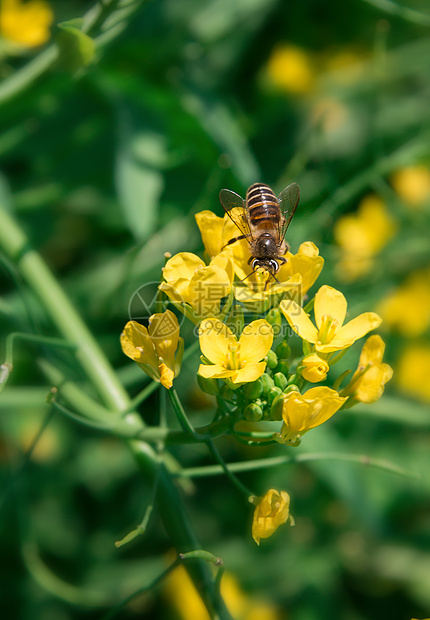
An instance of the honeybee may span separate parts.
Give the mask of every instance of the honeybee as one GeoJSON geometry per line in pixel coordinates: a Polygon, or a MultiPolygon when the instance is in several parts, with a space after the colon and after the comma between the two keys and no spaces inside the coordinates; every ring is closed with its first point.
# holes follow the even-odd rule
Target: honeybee
{"type": "Polygon", "coordinates": [[[260,267],[266,270],[275,280],[281,264],[286,262],[284,255],[290,248],[285,240],[285,235],[299,201],[300,195],[299,187],[296,182],[289,185],[276,197],[272,190],[266,185],[261,183],[255,183],[248,188],[245,200],[235,192],[225,189],[220,190],[220,200],[224,209],[242,234],[230,240],[225,246],[246,238],[250,245],[251,256],[248,262],[254,272],[260,267]],[[240,207],[241,211],[231,211],[235,207],[240,207]]]}

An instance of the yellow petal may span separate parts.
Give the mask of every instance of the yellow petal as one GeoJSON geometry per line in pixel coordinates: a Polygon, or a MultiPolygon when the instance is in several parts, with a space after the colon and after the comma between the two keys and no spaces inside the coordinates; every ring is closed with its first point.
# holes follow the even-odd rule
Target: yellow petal
{"type": "Polygon", "coordinates": [[[230,284],[232,284],[234,277],[234,268],[232,259],[232,255],[230,250],[226,250],[221,252],[211,260],[210,266],[216,265],[220,267],[227,273],[229,280],[230,284]]]}
{"type": "Polygon", "coordinates": [[[383,394],[385,384],[393,377],[393,370],[389,365],[384,363],[370,367],[359,379],[355,390],[354,397],[357,401],[367,404],[375,403],[383,394]]]}
{"type": "Polygon", "coordinates": [[[146,328],[142,325],[135,321],[129,321],[126,325],[121,335],[120,341],[123,352],[129,357],[135,361],[140,363],[147,364],[156,369],[158,368],[158,357],[154,346],[146,328]]]}
{"type": "Polygon", "coordinates": [[[196,214],[195,218],[200,231],[203,243],[206,251],[210,258],[212,258],[221,252],[223,244],[222,235],[224,224],[224,218],[219,217],[209,210],[205,210],[196,214]]]}
{"type": "Polygon", "coordinates": [[[225,369],[225,366],[218,364],[209,365],[201,364],[198,371],[199,375],[205,378],[225,378],[233,376],[237,371],[225,369]]]}
{"type": "Polygon", "coordinates": [[[218,364],[226,368],[229,350],[228,348],[229,344],[236,345],[237,341],[229,327],[216,318],[212,317],[203,320],[200,325],[199,330],[200,347],[203,354],[206,358],[215,364],[218,364]]]}
{"type": "MultiPolygon", "coordinates": [[[[321,272],[324,265],[324,259],[319,255],[314,256],[302,254],[300,252],[293,257],[291,267],[294,273],[300,274],[302,279],[301,292],[302,297],[304,296],[317,279],[321,272]]],[[[315,248],[318,252],[316,246],[315,248]]]]}
{"type": "Polygon", "coordinates": [[[316,294],[315,299],[314,314],[317,327],[320,328],[322,324],[322,320],[325,315],[329,316],[336,320],[339,328],[342,326],[346,315],[347,303],[343,294],[330,286],[323,285],[316,294]]]}
{"type": "Polygon", "coordinates": [[[149,325],[148,332],[155,346],[158,355],[170,369],[174,369],[175,353],[178,345],[179,337],[179,325],[175,314],[168,309],[163,313],[156,313],[149,318],[149,325]]]}
{"type": "Polygon", "coordinates": [[[219,311],[219,303],[222,298],[229,294],[231,287],[229,276],[224,269],[215,264],[197,270],[190,282],[186,301],[190,303],[196,313],[201,316],[214,315],[219,311]],[[210,312],[211,307],[214,310],[210,312]]]}
{"type": "Polygon", "coordinates": [[[232,382],[236,384],[240,384],[254,381],[260,377],[264,373],[266,366],[266,362],[260,362],[258,363],[248,364],[242,368],[236,371],[232,378],[232,382]]]}
{"type": "Polygon", "coordinates": [[[342,405],[348,399],[340,396],[336,390],[323,386],[312,388],[303,394],[296,392],[291,392],[285,396],[283,411],[283,419],[286,426],[290,429],[296,432],[303,432],[314,428],[320,425],[330,418],[342,405]]]}
{"type": "Polygon", "coordinates": [[[379,335],[373,335],[368,338],[363,346],[359,362],[359,366],[365,367],[369,364],[381,364],[383,357],[385,349],[385,344],[382,339],[379,335]]]}
{"type": "Polygon", "coordinates": [[[295,301],[289,300],[285,300],[280,303],[280,311],[283,313],[292,329],[303,339],[311,343],[316,343],[318,339],[318,331],[302,308],[295,301]]]}
{"type": "Polygon", "coordinates": [[[258,362],[265,357],[270,349],[273,342],[273,330],[271,325],[264,319],[260,319],[250,323],[243,330],[239,340],[240,348],[240,352],[241,366],[258,362]]]}
{"type": "Polygon", "coordinates": [[[310,257],[314,258],[319,256],[319,250],[316,245],[312,242],[308,241],[309,242],[304,242],[300,245],[296,256],[298,255],[310,257]]]}
{"type": "Polygon", "coordinates": [[[175,281],[169,282],[163,282],[159,285],[159,289],[166,293],[170,300],[180,303],[186,303],[186,301],[189,297],[189,287],[190,281],[185,278],[179,278],[175,281]]]}
{"type": "Polygon", "coordinates": [[[160,381],[163,386],[167,389],[171,388],[173,384],[173,380],[175,375],[173,370],[172,369],[167,367],[164,363],[161,363],[158,368],[160,377],[160,381]]]}
{"type": "Polygon", "coordinates": [[[271,536],[280,525],[288,522],[289,514],[290,499],[289,494],[283,491],[279,492],[271,488],[261,499],[257,505],[254,511],[252,529],[252,537],[258,545],[261,538],[267,538],[271,536]]]}
{"type": "Polygon", "coordinates": [[[326,345],[316,346],[317,350],[328,352],[342,349],[352,344],[357,340],[362,337],[370,331],[377,328],[381,324],[382,320],[376,313],[368,312],[360,315],[352,320],[341,328],[336,334],[332,341],[326,345]]]}
{"type": "Polygon", "coordinates": [[[183,252],[177,254],[168,260],[163,270],[163,276],[168,283],[175,282],[180,278],[184,278],[187,280],[191,280],[197,269],[205,267],[204,261],[194,254],[187,252],[183,252]]]}

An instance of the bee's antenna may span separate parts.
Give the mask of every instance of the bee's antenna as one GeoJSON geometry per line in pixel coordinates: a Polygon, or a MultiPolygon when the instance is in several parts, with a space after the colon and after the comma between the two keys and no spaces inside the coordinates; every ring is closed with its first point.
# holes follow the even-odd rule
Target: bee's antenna
{"type": "Polygon", "coordinates": [[[255,269],[249,274],[244,278],[241,280],[239,281],[242,282],[243,282],[248,278],[253,275],[257,271],[258,267],[255,269]]]}
{"type": "MultiPolygon", "coordinates": [[[[274,279],[277,283],[281,285],[280,281],[279,281],[274,273],[270,272],[269,272],[270,274],[274,279]]],[[[269,280],[270,279],[267,279],[265,285],[264,290],[266,291],[269,280]]]]}

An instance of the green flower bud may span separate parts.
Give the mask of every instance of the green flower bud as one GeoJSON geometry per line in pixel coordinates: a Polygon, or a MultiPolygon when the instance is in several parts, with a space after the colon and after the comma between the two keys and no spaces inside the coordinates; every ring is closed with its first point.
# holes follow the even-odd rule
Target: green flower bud
{"type": "Polygon", "coordinates": [[[281,325],[281,314],[279,309],[277,308],[272,308],[266,315],[266,319],[274,328],[274,332],[279,334],[281,325]]]}
{"type": "Polygon", "coordinates": [[[224,384],[221,388],[219,394],[220,397],[224,400],[229,401],[233,400],[234,392],[228,386],[224,384]]]}
{"type": "Polygon", "coordinates": [[[283,394],[281,393],[275,397],[272,403],[270,411],[270,418],[275,421],[282,421],[283,404],[284,402],[283,394]]]}
{"type": "Polygon", "coordinates": [[[201,390],[207,394],[214,395],[219,395],[219,386],[217,380],[212,378],[206,378],[201,376],[197,373],[197,382],[201,390]]]}
{"type": "Polygon", "coordinates": [[[273,377],[276,388],[277,386],[282,391],[287,387],[288,381],[284,374],[280,372],[277,372],[273,377]]]}
{"type": "Polygon", "coordinates": [[[281,395],[282,394],[282,390],[278,387],[274,386],[270,391],[268,395],[268,401],[269,405],[271,405],[277,396],[281,395]]]}
{"type": "Polygon", "coordinates": [[[227,324],[238,339],[241,334],[244,327],[244,314],[242,306],[235,304],[232,308],[230,312],[229,316],[227,320],[227,324]]]}
{"type": "Polygon", "coordinates": [[[246,400],[254,400],[258,398],[262,395],[263,391],[263,384],[260,378],[253,382],[245,384],[243,388],[243,394],[246,400]]]}
{"type": "Polygon", "coordinates": [[[270,389],[274,387],[274,382],[272,378],[266,373],[264,373],[260,378],[260,382],[261,380],[263,394],[267,395],[269,393],[270,389]]]}
{"type": "Polygon", "coordinates": [[[275,369],[278,364],[278,360],[276,355],[274,351],[273,350],[269,350],[268,354],[267,354],[265,359],[269,368],[271,369],[275,369]]]}
{"type": "Polygon", "coordinates": [[[291,353],[291,349],[287,342],[284,340],[278,344],[275,350],[276,354],[277,355],[279,359],[284,360],[288,359],[291,353]]]}
{"type": "Polygon", "coordinates": [[[288,394],[289,392],[294,391],[300,392],[300,391],[297,385],[293,384],[291,384],[287,386],[283,391],[284,394],[288,394]]]}
{"type": "Polygon", "coordinates": [[[286,376],[289,374],[289,362],[285,359],[280,359],[280,360],[277,366],[276,370],[286,376]]]}
{"type": "Polygon", "coordinates": [[[244,417],[247,421],[252,422],[256,422],[261,420],[263,416],[263,411],[261,407],[257,404],[255,403],[249,403],[246,407],[244,411],[244,417]]]}

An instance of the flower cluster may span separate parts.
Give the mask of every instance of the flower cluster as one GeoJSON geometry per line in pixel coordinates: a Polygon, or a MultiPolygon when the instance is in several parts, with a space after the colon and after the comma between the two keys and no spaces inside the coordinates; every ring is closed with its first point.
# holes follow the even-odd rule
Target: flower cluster
{"type": "MultiPolygon", "coordinates": [[[[159,291],[171,305],[194,323],[201,350],[201,362],[197,372],[200,389],[217,397],[217,420],[225,419],[228,431],[240,441],[252,445],[277,444],[299,446],[305,434],[324,423],[338,412],[360,403],[374,403],[381,395],[392,374],[391,368],[383,362],[384,344],[379,336],[371,335],[364,344],[358,366],[348,384],[341,389],[342,381],[350,371],[337,372],[333,369],[353,343],[381,325],[381,318],[373,312],[366,312],[353,318],[347,315],[347,301],[341,292],[327,285],[321,286],[314,296],[307,294],[321,273],[324,262],[313,242],[301,243],[297,253],[287,252],[275,278],[262,268],[252,271],[250,245],[245,238],[229,244],[238,234],[233,222],[226,214],[222,219],[208,210],[195,215],[205,248],[204,259],[189,252],[182,252],[166,260],[159,291]]],[[[127,324],[121,339],[124,352],[155,380],[170,388],[179,369],[181,355],[178,323],[174,314],[168,310],[151,317],[148,329],[133,321],[127,324]]],[[[250,498],[255,505],[253,536],[256,542],[271,535],[279,525],[292,520],[289,514],[289,497],[287,492],[270,489],[262,499],[250,498]]]]}

